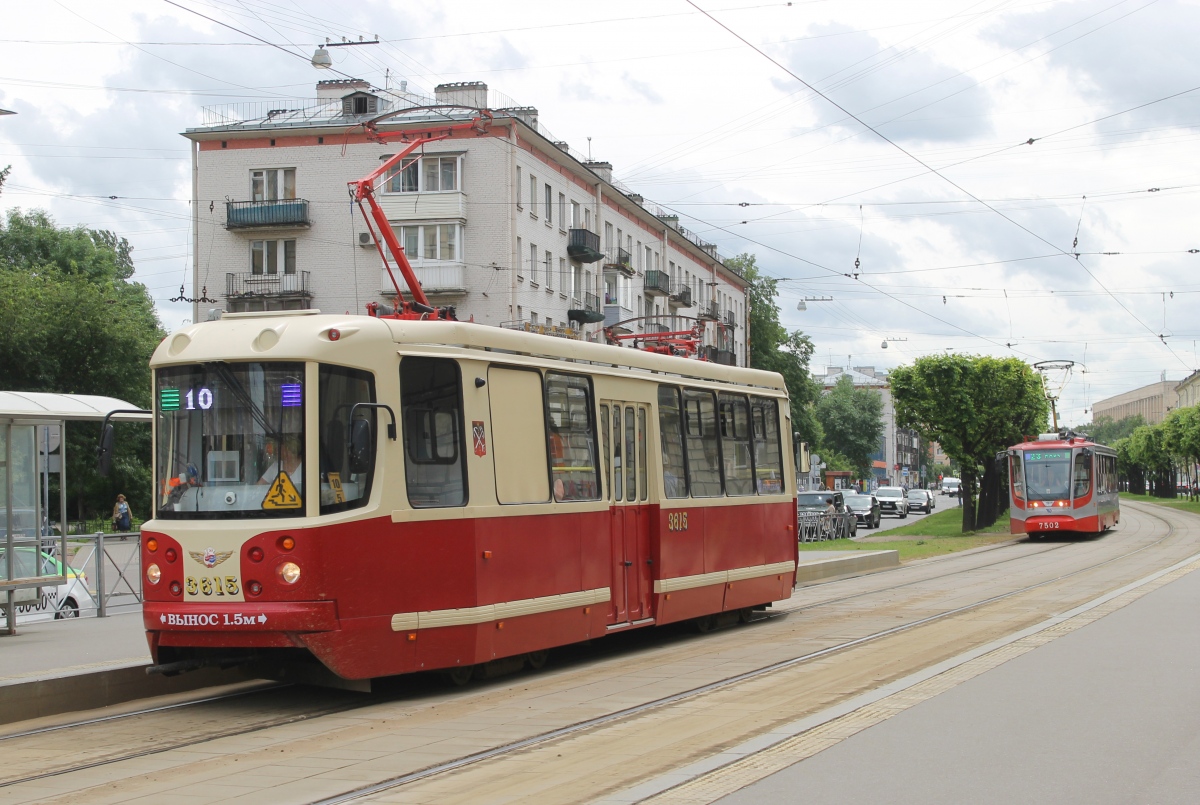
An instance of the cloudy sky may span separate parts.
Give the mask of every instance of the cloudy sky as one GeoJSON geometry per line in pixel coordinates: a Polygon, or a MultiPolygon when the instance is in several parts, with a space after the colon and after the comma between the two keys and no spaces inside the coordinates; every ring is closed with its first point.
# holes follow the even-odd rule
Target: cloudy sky
{"type": "Polygon", "coordinates": [[[684,224],[731,255],[749,251],[780,284],[784,322],[811,335],[817,347],[814,365],[890,367],[945,350],[1078,362],[1062,397],[1065,422],[1088,422],[1093,401],[1161,379],[1180,379],[1197,367],[1200,166],[1194,158],[1200,121],[1200,3],[1183,0],[966,0],[938,2],[671,0],[603,3],[250,0],[48,1],[4,4],[0,106],[18,114],[0,117],[0,163],[14,166],[0,206],[47,209],[60,224],[112,229],[134,243],[138,278],[152,291],[165,326],[178,327],[191,306],[169,302],[191,278],[189,151],[179,132],[202,123],[204,106],[313,96],[318,73],[307,62],[318,41],[379,36],[381,45],[335,49],[335,69],[381,86],[403,80],[423,94],[445,81],[482,80],[518,104],[538,107],[542,124],[581,152],[612,161],[617,179],[684,218],[684,224]]]}

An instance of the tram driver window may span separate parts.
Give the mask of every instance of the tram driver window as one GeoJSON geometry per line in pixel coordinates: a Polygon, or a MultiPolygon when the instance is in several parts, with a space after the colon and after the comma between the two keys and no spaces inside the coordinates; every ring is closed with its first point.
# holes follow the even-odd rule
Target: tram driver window
{"type": "MultiPolygon", "coordinates": [[[[322,364],[320,368],[319,397],[320,429],[319,433],[320,493],[321,514],[328,514],[359,507],[365,504],[369,496],[374,470],[374,465],[364,473],[351,473],[347,435],[351,410],[356,403],[371,403],[375,401],[375,391],[372,373],[322,364]]],[[[359,409],[355,419],[365,419],[372,423],[372,431],[378,435],[375,409],[359,409]]]]}
{"type": "Polygon", "coordinates": [[[717,497],[722,495],[720,451],[717,430],[716,404],[713,393],[689,389],[684,391],[684,419],[689,477],[693,497],[717,497]]]}
{"type": "Polygon", "coordinates": [[[453,360],[437,358],[407,357],[401,363],[400,372],[401,394],[401,420],[403,424],[406,482],[409,501],[414,508],[452,507],[465,505],[467,497],[466,467],[462,452],[463,430],[461,411],[461,374],[457,363],[453,360]]]}
{"type": "Polygon", "coordinates": [[[595,425],[593,421],[590,384],[587,378],[550,372],[546,376],[545,384],[548,419],[547,435],[555,501],[597,500],[600,496],[597,468],[595,425]]]}
{"type": "Polygon", "coordinates": [[[1091,481],[1091,456],[1083,453],[1077,453],[1074,459],[1073,486],[1072,498],[1079,498],[1087,495],[1090,489],[1091,481]]]}
{"type": "Polygon", "coordinates": [[[1025,496],[1023,470],[1023,462],[1021,453],[1010,456],[1010,476],[1012,480],[1013,496],[1018,500],[1024,500],[1025,496]]]}

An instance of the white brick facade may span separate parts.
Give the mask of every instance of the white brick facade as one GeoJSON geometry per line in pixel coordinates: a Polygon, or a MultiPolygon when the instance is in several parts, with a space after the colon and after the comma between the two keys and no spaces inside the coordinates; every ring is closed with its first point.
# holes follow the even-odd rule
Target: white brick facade
{"type": "MultiPolygon", "coordinates": [[[[660,218],[610,183],[611,168],[602,163],[583,163],[541,135],[528,110],[509,113],[498,111],[484,135],[469,130],[429,144],[412,156],[440,157],[452,162],[458,189],[444,192],[388,192],[383,178],[376,182],[376,197],[399,236],[406,225],[416,247],[406,253],[433,304],[456,306],[459,318],[495,325],[516,321],[567,326],[569,310],[582,308],[593,293],[610,320],[659,315],[662,322],[633,321],[628,328],[633,334],[657,325],[690,330],[692,319],[669,320],[671,313],[694,318],[708,301],[718,301],[722,325],[707,325],[705,344],[724,349],[738,365],[745,365],[746,317],[744,281],[675,226],[671,218],[660,218]],[[621,247],[630,252],[630,278],[602,269],[611,259],[581,264],[568,256],[569,229],[586,228],[600,236],[600,251],[621,247]],[[686,284],[694,300],[690,308],[668,303],[668,296],[646,294],[646,273],[655,269],[669,274],[673,294],[686,284]],[[427,259],[424,247],[436,241],[435,254],[427,259]],[[606,306],[605,288],[617,292],[606,306]],[[727,313],[734,327],[723,326],[727,313]]],[[[208,309],[261,304],[314,307],[329,312],[364,313],[367,302],[389,303],[394,297],[370,235],[365,249],[359,239],[369,231],[347,192],[347,182],[363,177],[405,146],[398,141],[372,142],[358,125],[374,116],[297,119],[272,113],[258,120],[189,130],[184,135],[193,141],[195,298],[205,289],[217,303],[196,303],[195,320],[204,319],[208,309]],[[252,173],[271,170],[280,197],[285,170],[294,170],[294,200],[280,198],[266,219],[228,229],[226,203],[252,201],[252,173]],[[307,226],[280,222],[300,220],[300,200],[307,201],[307,226]]],[[[472,119],[462,109],[417,121],[401,115],[379,123],[382,134],[435,128],[472,119]]],[[[583,326],[584,338],[600,339],[603,323],[583,326]]],[[[238,215],[259,215],[256,205],[238,205],[238,215]]]]}

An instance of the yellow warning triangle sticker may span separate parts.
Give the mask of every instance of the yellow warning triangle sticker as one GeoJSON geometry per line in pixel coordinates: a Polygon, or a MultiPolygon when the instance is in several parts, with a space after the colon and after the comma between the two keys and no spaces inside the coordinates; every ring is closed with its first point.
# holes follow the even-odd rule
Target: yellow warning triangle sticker
{"type": "Polygon", "coordinates": [[[268,510],[301,508],[304,504],[295,486],[286,472],[281,471],[269,489],[260,508],[268,510]]]}

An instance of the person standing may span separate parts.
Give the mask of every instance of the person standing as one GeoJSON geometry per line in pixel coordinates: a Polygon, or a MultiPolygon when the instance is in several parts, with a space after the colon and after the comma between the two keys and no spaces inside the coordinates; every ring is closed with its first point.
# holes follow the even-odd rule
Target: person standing
{"type": "Polygon", "coordinates": [[[124,494],[118,494],[113,511],[112,520],[114,531],[119,532],[127,532],[131,530],[131,511],[124,494]]]}

